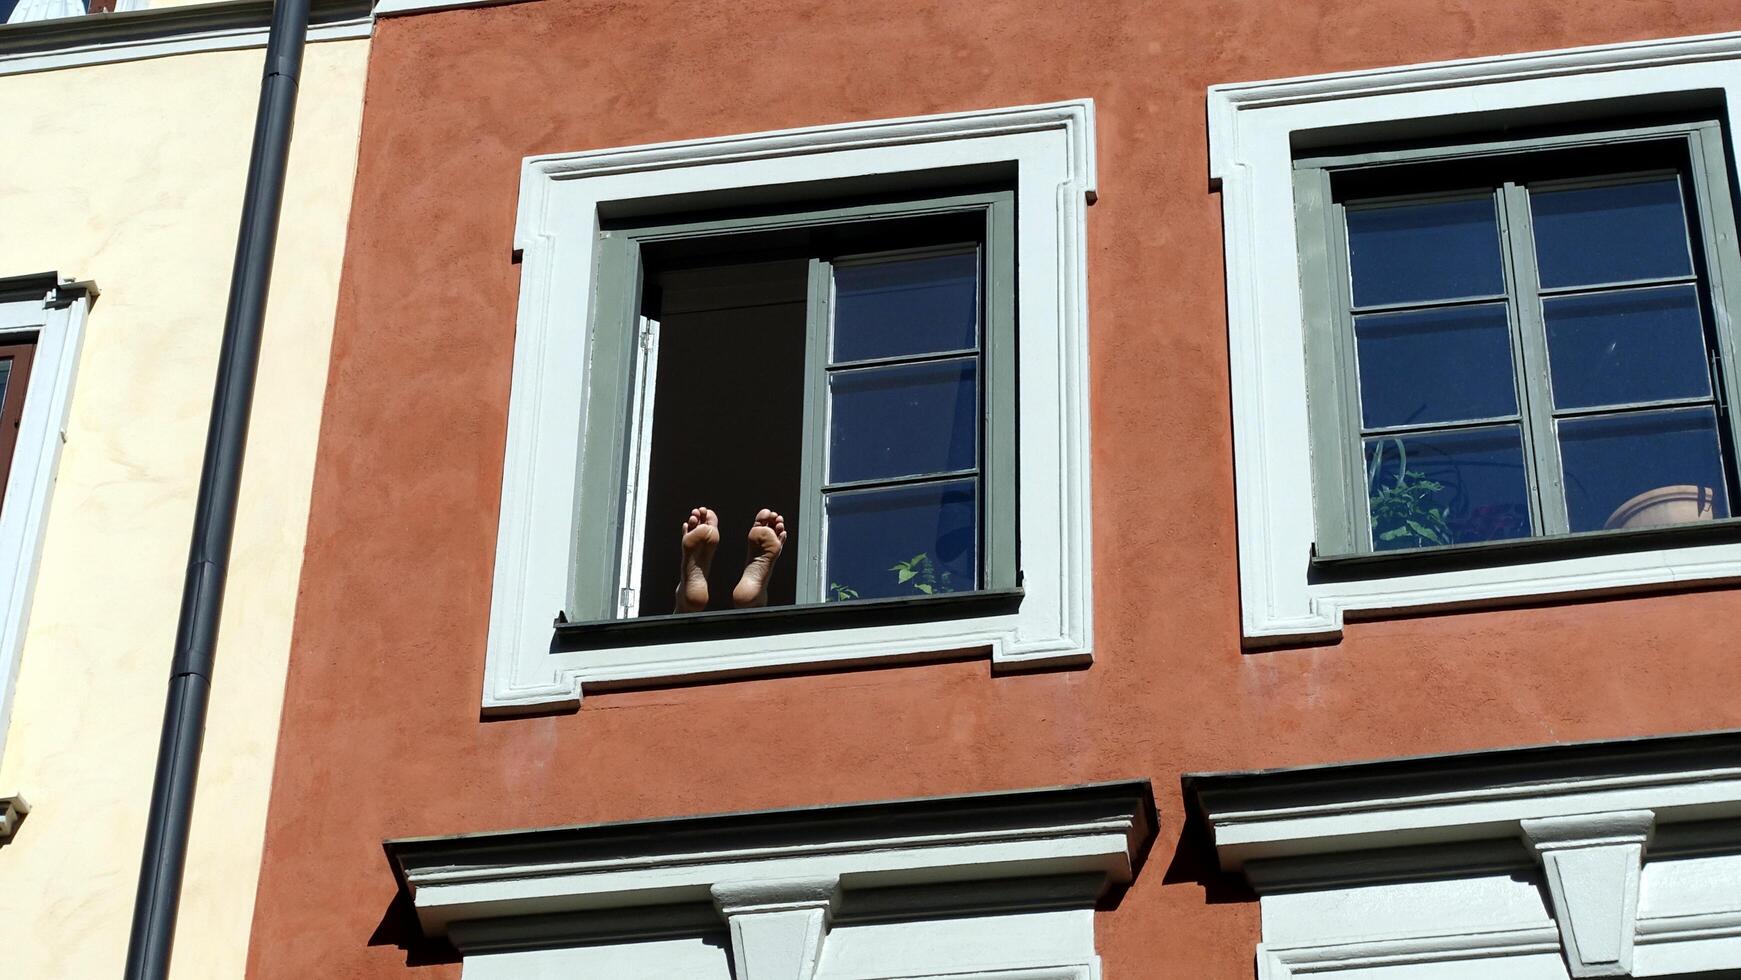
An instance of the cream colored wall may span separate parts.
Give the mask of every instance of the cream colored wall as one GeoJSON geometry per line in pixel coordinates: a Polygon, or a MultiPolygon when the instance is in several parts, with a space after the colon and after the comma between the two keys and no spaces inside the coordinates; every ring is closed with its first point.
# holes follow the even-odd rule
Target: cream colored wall
{"type": "MultiPolygon", "coordinates": [[[[89,318],[0,772],[0,792],[20,791],[34,808],[11,843],[0,846],[0,971],[11,977],[84,979],[119,976],[123,966],[260,76],[261,50],[198,54],[0,78],[0,276],[49,271],[96,281],[102,292],[89,318]]],[[[360,122],[367,41],[315,43],[307,51],[192,837],[174,961],[175,977],[201,980],[242,976],[256,885],[360,122]]]]}

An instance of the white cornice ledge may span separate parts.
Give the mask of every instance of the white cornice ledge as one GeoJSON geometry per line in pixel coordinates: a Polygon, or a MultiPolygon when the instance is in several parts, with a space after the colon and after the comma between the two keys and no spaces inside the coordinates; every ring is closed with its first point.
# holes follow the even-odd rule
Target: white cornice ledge
{"type": "Polygon", "coordinates": [[[1234,117],[1243,110],[1389,94],[1445,89],[1528,79],[1734,59],[1741,56],[1741,32],[1652,40],[1410,65],[1265,81],[1212,85],[1208,90],[1211,177],[1221,179],[1234,158],[1234,117]]]}
{"type": "Polygon", "coordinates": [[[1515,848],[1525,821],[1624,811],[1653,811],[1655,824],[1741,817],[1741,731],[1538,747],[1281,770],[1186,775],[1185,792],[1209,825],[1223,870],[1242,870],[1250,861],[1465,842],[1505,842],[1515,848]]]}
{"type": "Polygon", "coordinates": [[[22,795],[16,793],[10,796],[0,797],[0,843],[5,843],[11,839],[25,815],[29,813],[30,807],[22,795]]]}
{"type": "Polygon", "coordinates": [[[1146,780],[1053,789],[391,841],[385,847],[426,934],[440,937],[456,924],[562,912],[585,912],[711,903],[736,931],[749,930],[777,949],[807,950],[815,932],[825,928],[836,894],[886,887],[952,884],[1061,875],[1098,875],[1101,891],[1126,885],[1155,831],[1152,793],[1146,780]]]}

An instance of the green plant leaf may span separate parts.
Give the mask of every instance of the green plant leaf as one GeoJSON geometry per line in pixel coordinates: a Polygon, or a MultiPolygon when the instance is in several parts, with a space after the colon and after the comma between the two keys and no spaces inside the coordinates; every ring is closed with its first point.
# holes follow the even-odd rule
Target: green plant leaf
{"type": "Polygon", "coordinates": [[[927,595],[931,595],[934,591],[932,586],[922,583],[918,583],[914,585],[917,590],[927,595]]]}
{"type": "Polygon", "coordinates": [[[1445,543],[1442,537],[1435,531],[1427,527],[1415,520],[1410,519],[1406,521],[1407,526],[1411,529],[1418,535],[1423,538],[1434,543],[1441,544],[1445,543]]]}
{"type": "Polygon", "coordinates": [[[897,584],[903,584],[914,578],[918,574],[910,568],[900,568],[898,571],[897,584]]]}

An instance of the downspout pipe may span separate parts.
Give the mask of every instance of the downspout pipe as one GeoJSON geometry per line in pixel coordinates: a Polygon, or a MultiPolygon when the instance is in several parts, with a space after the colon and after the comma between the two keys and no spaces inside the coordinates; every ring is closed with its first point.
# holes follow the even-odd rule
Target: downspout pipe
{"type": "Polygon", "coordinates": [[[234,533],[241,478],[309,15],[309,0],[276,0],[274,5],[195,514],[125,970],[126,980],[166,980],[169,970],[229,561],[234,533]]]}

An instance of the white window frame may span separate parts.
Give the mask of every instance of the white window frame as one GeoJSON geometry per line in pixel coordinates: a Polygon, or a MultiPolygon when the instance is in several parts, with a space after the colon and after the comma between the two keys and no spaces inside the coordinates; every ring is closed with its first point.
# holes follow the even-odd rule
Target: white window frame
{"type": "Polygon", "coordinates": [[[998,670],[1076,664],[1090,660],[1092,629],[1085,216],[1095,190],[1093,102],[1080,100],[1045,105],[869,122],[528,158],[523,162],[515,241],[523,261],[483,698],[484,711],[508,713],[579,704],[583,686],[639,683],[917,658],[964,650],[986,650],[998,670]],[[1020,536],[1025,593],[1017,613],[956,620],[552,653],[552,623],[566,599],[591,335],[590,300],[600,209],[656,209],[672,199],[727,204],[791,186],[876,177],[896,183],[945,169],[1012,166],[1016,176],[1020,378],[1023,414],[1019,422],[1020,536]]]}
{"type": "MultiPolygon", "coordinates": [[[[1384,572],[1312,582],[1311,559],[1315,534],[1299,255],[1293,228],[1293,163],[1296,152],[1341,142],[1481,131],[1491,121],[1552,123],[1594,118],[1651,104],[1723,105],[1731,118],[1741,104],[1741,33],[1572,49],[1213,87],[1208,90],[1211,177],[1220,183],[1224,218],[1243,637],[1251,647],[1339,636],[1346,615],[1378,615],[1397,610],[1485,605],[1599,590],[1635,590],[1741,577],[1741,543],[1705,544],[1659,550],[1523,561],[1455,571],[1384,572]]],[[[1733,169],[1739,148],[1725,147],[1733,169]]]]}
{"type": "Polygon", "coordinates": [[[11,335],[36,333],[37,341],[12,463],[0,511],[0,755],[4,752],[14,694],[47,517],[89,305],[97,292],[94,284],[73,282],[50,274],[0,279],[0,341],[11,335]]]}

